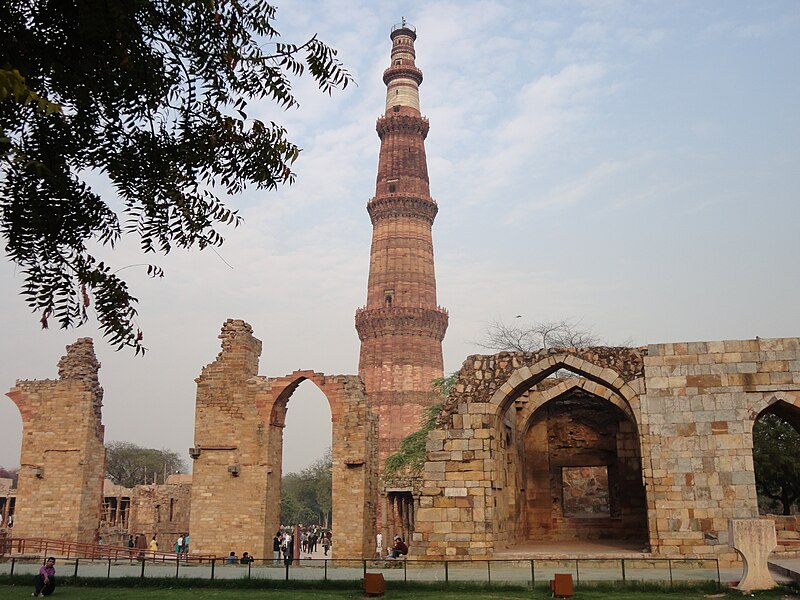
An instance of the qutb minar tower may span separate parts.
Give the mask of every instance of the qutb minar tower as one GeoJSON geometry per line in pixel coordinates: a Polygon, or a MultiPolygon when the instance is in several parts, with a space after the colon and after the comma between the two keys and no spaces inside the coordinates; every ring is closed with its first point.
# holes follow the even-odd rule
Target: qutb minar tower
{"type": "Polygon", "coordinates": [[[448,325],[448,312],[437,305],[432,236],[432,225],[438,209],[430,194],[424,141],[429,129],[429,121],[420,114],[419,87],[423,78],[422,73],[415,65],[415,29],[404,21],[392,28],[391,63],[382,76],[387,89],[385,114],[378,119],[376,127],[381,143],[375,196],[366,204],[373,228],[366,307],[357,310],[355,321],[361,343],[359,371],[374,410],[379,416],[379,445],[380,471],[387,455],[395,451],[403,437],[419,429],[424,408],[433,403],[432,380],[443,376],[442,342],[448,325]]]}

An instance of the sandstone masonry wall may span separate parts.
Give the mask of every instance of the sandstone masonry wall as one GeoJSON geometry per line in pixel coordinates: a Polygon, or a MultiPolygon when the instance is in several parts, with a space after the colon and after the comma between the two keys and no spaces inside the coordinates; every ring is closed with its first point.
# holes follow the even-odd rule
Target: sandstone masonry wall
{"type": "Polygon", "coordinates": [[[362,382],[356,376],[328,376],[310,371],[299,371],[282,378],[268,378],[257,375],[261,344],[252,334],[252,328],[242,320],[227,320],[221,331],[222,351],[215,362],[205,367],[197,381],[198,385],[195,422],[195,445],[191,452],[194,460],[190,528],[192,553],[226,555],[233,549],[238,552],[247,551],[254,557],[272,557],[272,537],[280,524],[280,497],[283,431],[288,403],[299,384],[308,379],[319,387],[330,403],[332,419],[333,509],[337,557],[361,557],[370,546],[375,526],[377,491],[376,417],[371,413],[362,382]]]}
{"type": "Polygon", "coordinates": [[[648,508],[652,549],[659,553],[699,556],[714,555],[734,562],[738,558],[728,546],[727,524],[730,518],[757,518],[758,514],[752,453],[752,426],[759,414],[776,404],[789,411],[800,411],[800,338],[789,338],[650,345],[645,363],[646,393],[643,397],[642,433],[645,456],[645,478],[648,483],[648,508]]]}
{"type": "Polygon", "coordinates": [[[67,353],[59,363],[59,380],[17,381],[15,387],[7,393],[20,410],[23,424],[23,438],[13,534],[16,538],[38,537],[91,543],[96,540],[100,520],[105,462],[104,433],[101,417],[103,391],[97,378],[100,365],[95,356],[91,338],[82,338],[67,348],[67,353]]]}
{"type": "MultiPolygon", "coordinates": [[[[767,409],[800,424],[800,338],[650,345],[646,348],[549,349],[541,352],[468,357],[435,430],[428,435],[428,457],[422,477],[412,553],[440,557],[450,556],[483,557],[520,540],[526,535],[525,516],[530,507],[512,486],[522,464],[535,467],[536,457],[528,457],[514,429],[524,432],[541,406],[579,391],[590,401],[611,403],[628,417],[624,439],[618,438],[617,456],[628,466],[641,456],[641,478],[645,486],[647,517],[646,533],[651,551],[662,556],[719,557],[724,565],[739,560],[727,544],[728,519],[758,517],[752,455],[752,428],[754,420],[767,409]],[[567,380],[543,379],[564,368],[578,376],[567,380]]],[[[535,498],[535,490],[526,490],[527,496],[535,498]]]]}

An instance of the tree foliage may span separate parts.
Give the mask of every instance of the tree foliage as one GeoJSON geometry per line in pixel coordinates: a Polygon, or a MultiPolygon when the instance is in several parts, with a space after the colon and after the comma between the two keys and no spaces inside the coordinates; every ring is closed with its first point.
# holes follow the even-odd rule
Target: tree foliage
{"type": "MultiPolygon", "coordinates": [[[[239,194],[248,184],[268,190],[295,179],[291,168],[300,151],[280,124],[249,118],[245,111],[256,101],[266,100],[282,108],[297,106],[290,79],[307,71],[325,93],[346,86],[352,79],[336,58],[336,51],[314,37],[303,44],[280,43],[273,23],[277,9],[263,0],[39,0],[5,1],[0,4],[0,183],[0,229],[8,257],[19,266],[24,277],[22,294],[45,328],[54,320],[63,328],[85,324],[92,305],[105,336],[117,349],[127,346],[143,353],[142,336],[135,323],[137,301],[115,267],[97,257],[97,246],[113,247],[124,233],[138,236],[144,253],[168,252],[174,248],[219,246],[223,241],[218,226],[239,224],[240,218],[216,193],[239,194]],[[100,173],[113,187],[115,198],[101,198],[86,178],[100,173]]],[[[148,275],[163,276],[160,267],[149,265],[148,275]]]]}
{"type": "Polygon", "coordinates": [[[384,477],[393,477],[405,474],[416,475],[422,471],[426,457],[427,434],[435,427],[437,419],[442,410],[443,404],[457,378],[457,374],[453,373],[447,377],[434,379],[432,383],[433,393],[437,401],[425,409],[420,429],[410,434],[401,440],[398,450],[386,458],[384,465],[384,477]]]}
{"type": "Polygon", "coordinates": [[[156,449],[144,448],[128,442],[112,442],[106,445],[106,477],[116,484],[130,488],[136,485],[157,483],[161,485],[170,474],[186,472],[185,462],[176,452],[165,449],[156,449]]]}
{"type": "Polygon", "coordinates": [[[800,499],[800,433],[791,425],[775,414],[768,413],[758,418],[753,427],[753,454],[757,493],[780,504],[784,515],[791,515],[792,508],[800,499]]]}
{"type": "Polygon", "coordinates": [[[515,322],[510,325],[505,323],[501,320],[494,321],[487,326],[482,340],[476,343],[482,348],[494,351],[504,351],[531,352],[539,349],[556,348],[578,348],[594,346],[600,343],[600,338],[590,330],[582,326],[581,322],[573,319],[564,319],[559,321],[542,321],[534,323],[515,322]]]}
{"type": "Polygon", "coordinates": [[[317,524],[329,529],[331,525],[330,521],[332,506],[332,460],[329,449],[323,457],[299,473],[291,473],[282,477],[281,512],[281,524],[317,524]]]}

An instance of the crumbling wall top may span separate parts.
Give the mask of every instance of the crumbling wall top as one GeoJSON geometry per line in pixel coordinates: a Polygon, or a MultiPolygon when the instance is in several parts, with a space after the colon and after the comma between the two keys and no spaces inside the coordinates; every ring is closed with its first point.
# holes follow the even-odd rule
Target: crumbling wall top
{"type": "Polygon", "coordinates": [[[74,380],[81,381],[95,396],[98,400],[102,400],[103,390],[99,383],[98,374],[101,364],[97,359],[94,351],[92,338],[78,338],[75,343],[66,346],[67,353],[60,360],[58,364],[58,374],[60,380],[74,380]]]}

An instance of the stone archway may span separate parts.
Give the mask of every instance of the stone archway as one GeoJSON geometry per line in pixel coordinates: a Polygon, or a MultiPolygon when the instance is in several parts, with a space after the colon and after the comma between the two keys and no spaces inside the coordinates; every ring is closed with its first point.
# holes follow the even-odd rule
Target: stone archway
{"type": "MultiPolygon", "coordinates": [[[[524,530],[525,494],[522,471],[524,448],[521,432],[535,410],[525,405],[536,401],[530,392],[542,393],[535,386],[562,368],[580,374],[581,384],[561,390],[578,389],[587,394],[591,393],[616,410],[626,423],[633,423],[628,434],[635,440],[640,423],[640,404],[638,392],[642,387],[645,354],[641,348],[602,348],[544,350],[534,353],[502,353],[491,356],[471,356],[466,360],[446,406],[440,425],[428,437],[428,456],[421,486],[420,508],[417,513],[415,539],[429,556],[463,556],[476,558],[493,554],[497,550],[515,544],[524,530]]],[[[635,475],[641,480],[641,470],[635,475]]]]}
{"type": "Polygon", "coordinates": [[[796,444],[797,433],[800,433],[800,397],[795,393],[778,392],[764,395],[753,407],[762,409],[753,417],[753,469],[756,486],[758,513],[761,519],[769,519],[774,523],[778,545],[777,552],[790,552],[796,549],[796,533],[800,527],[800,515],[792,508],[797,508],[796,500],[792,502],[796,488],[797,480],[787,473],[780,477],[780,471],[774,471],[773,466],[781,465],[785,468],[797,459],[798,448],[796,444]],[[759,481],[759,477],[767,477],[766,486],[763,481],[759,481]],[[763,495],[765,487],[768,491],[769,496],[763,495]]]}
{"type": "Polygon", "coordinates": [[[647,514],[642,474],[641,453],[638,429],[628,404],[607,387],[581,378],[570,377],[548,389],[530,392],[518,419],[522,449],[523,477],[520,487],[525,490],[521,534],[524,540],[555,541],[601,539],[641,546],[647,541],[647,514]]]}
{"type": "Polygon", "coordinates": [[[267,516],[267,531],[277,530],[280,516],[282,444],[287,405],[298,386],[305,381],[313,382],[327,398],[331,409],[332,433],[332,501],[337,555],[343,558],[369,556],[375,527],[377,499],[377,421],[368,406],[363,384],[357,376],[342,375],[330,376],[308,370],[298,371],[281,378],[269,378],[270,393],[259,397],[256,403],[263,418],[269,423],[270,455],[277,468],[269,475],[268,506],[279,508],[276,514],[267,516]]]}
{"type": "Polygon", "coordinates": [[[279,524],[282,434],[287,402],[302,381],[310,380],[324,393],[331,407],[333,436],[332,448],[334,497],[333,504],[334,521],[340,523],[336,536],[337,553],[343,557],[359,557],[371,552],[377,489],[377,460],[374,449],[377,425],[368,405],[362,381],[356,376],[329,376],[311,371],[299,371],[280,378],[269,378],[257,375],[262,343],[252,335],[252,328],[242,320],[227,320],[221,331],[222,350],[215,361],[204,368],[198,380],[195,422],[195,445],[189,453],[194,458],[190,531],[192,552],[226,555],[232,547],[258,557],[272,556],[271,540],[279,524]]]}

